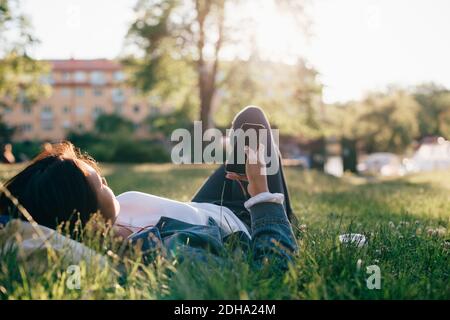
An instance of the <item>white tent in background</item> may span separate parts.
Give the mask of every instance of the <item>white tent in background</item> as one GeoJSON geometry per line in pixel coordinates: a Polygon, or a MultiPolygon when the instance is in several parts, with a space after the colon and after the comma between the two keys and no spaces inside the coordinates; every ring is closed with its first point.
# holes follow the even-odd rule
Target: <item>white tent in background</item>
{"type": "Polygon", "coordinates": [[[407,170],[412,172],[429,171],[450,169],[450,141],[443,139],[445,138],[439,137],[435,143],[425,143],[421,145],[412,158],[410,158],[406,163],[407,170]]]}

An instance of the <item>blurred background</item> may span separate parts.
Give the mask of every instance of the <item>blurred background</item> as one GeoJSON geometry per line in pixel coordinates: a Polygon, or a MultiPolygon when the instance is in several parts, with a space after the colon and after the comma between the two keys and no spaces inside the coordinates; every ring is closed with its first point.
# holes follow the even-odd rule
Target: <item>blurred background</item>
{"type": "Polygon", "coordinates": [[[241,0],[0,0],[0,131],[1,161],[7,163],[28,161],[47,143],[67,139],[102,162],[170,162],[170,135],[175,128],[193,128],[193,121],[202,120],[203,129],[215,127],[225,131],[236,112],[246,105],[259,105],[266,111],[275,128],[280,130],[280,147],[287,165],[318,169],[337,176],[352,172],[368,175],[397,176],[409,173],[450,168],[450,49],[448,38],[450,2],[417,0],[376,1],[372,0],[241,0]]]}

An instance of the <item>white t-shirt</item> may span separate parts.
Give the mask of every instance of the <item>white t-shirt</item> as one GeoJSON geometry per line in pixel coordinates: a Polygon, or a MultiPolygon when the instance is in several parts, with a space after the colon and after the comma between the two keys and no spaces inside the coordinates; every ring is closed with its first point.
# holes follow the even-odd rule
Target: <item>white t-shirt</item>
{"type": "Polygon", "coordinates": [[[208,218],[213,218],[220,227],[225,231],[227,235],[237,231],[243,231],[251,238],[247,229],[240,219],[229,209],[225,207],[209,203],[181,202],[140,192],[130,191],[117,196],[121,209],[115,224],[125,226],[133,231],[137,231],[145,227],[154,226],[158,223],[161,217],[167,217],[179,220],[188,223],[196,225],[208,225],[208,218]]]}

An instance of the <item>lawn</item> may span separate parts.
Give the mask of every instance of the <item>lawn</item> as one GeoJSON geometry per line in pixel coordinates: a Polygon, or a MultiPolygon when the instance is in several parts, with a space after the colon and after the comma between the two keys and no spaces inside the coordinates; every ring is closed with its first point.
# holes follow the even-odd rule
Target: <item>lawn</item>
{"type": "MultiPolygon", "coordinates": [[[[294,209],[298,220],[294,227],[300,248],[298,256],[285,274],[268,275],[250,270],[245,258],[239,255],[231,255],[227,261],[198,264],[177,264],[160,258],[150,266],[143,265],[138,252],[125,262],[125,276],[116,276],[114,264],[97,271],[86,265],[82,265],[82,285],[80,290],[70,290],[64,285],[67,278],[63,263],[48,264],[44,271],[34,267],[37,261],[16,261],[12,253],[2,253],[0,265],[0,298],[78,299],[130,298],[135,299],[368,299],[450,299],[450,240],[449,236],[450,218],[450,172],[419,174],[397,179],[368,182],[360,177],[348,176],[338,179],[317,172],[288,168],[286,172],[294,209]],[[364,234],[368,241],[364,247],[339,244],[338,235],[350,232],[364,234]],[[381,275],[381,289],[368,290],[366,266],[378,265],[381,275]]],[[[214,168],[205,166],[138,165],[103,165],[104,174],[116,194],[130,190],[136,190],[188,201],[214,168]]],[[[2,181],[15,172],[19,167],[0,167],[0,177],[2,181]]],[[[105,241],[97,249],[111,254],[115,246],[105,241]]]]}

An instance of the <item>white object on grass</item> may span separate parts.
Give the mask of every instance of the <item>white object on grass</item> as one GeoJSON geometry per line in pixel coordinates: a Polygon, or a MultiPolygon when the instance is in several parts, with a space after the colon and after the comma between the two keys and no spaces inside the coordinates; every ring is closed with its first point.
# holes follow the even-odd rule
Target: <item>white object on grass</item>
{"type": "Polygon", "coordinates": [[[344,244],[352,244],[358,246],[356,247],[361,247],[365,245],[367,241],[366,242],[366,238],[364,235],[355,233],[348,233],[350,234],[345,234],[339,235],[339,241],[344,244]]]}

